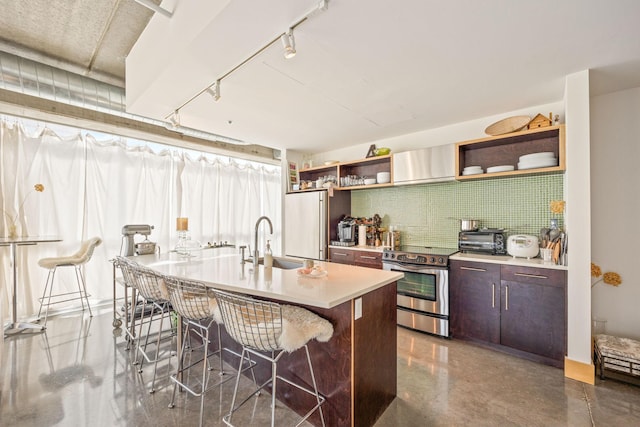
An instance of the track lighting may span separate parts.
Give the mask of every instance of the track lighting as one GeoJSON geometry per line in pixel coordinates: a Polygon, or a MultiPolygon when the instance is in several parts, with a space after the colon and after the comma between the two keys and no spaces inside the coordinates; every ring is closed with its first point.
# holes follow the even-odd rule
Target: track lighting
{"type": "Polygon", "coordinates": [[[293,29],[289,27],[288,31],[282,34],[281,38],[284,48],[284,57],[287,59],[293,58],[296,54],[295,44],[295,40],[293,34],[293,29]]]}
{"type": "Polygon", "coordinates": [[[179,110],[175,110],[168,118],[169,123],[167,127],[168,129],[172,130],[176,130],[181,126],[180,121],[179,110]]]}
{"type": "Polygon", "coordinates": [[[217,80],[215,83],[206,89],[206,92],[213,97],[214,100],[217,101],[220,99],[220,80],[217,80]]]}
{"type": "MultiPolygon", "coordinates": [[[[293,58],[296,54],[295,41],[293,31],[301,24],[320,12],[328,10],[328,5],[330,0],[318,0],[317,4],[306,13],[289,25],[287,31],[281,34],[276,36],[245,59],[223,74],[218,76],[214,83],[202,89],[181,104],[167,119],[169,122],[166,127],[174,131],[176,127],[181,128],[178,112],[181,108],[187,105],[206,92],[217,101],[220,99],[220,82],[239,69],[251,61],[273,45],[280,39],[284,48],[284,57],[287,59],[293,58]]],[[[146,3],[151,0],[134,0],[146,3]]]]}

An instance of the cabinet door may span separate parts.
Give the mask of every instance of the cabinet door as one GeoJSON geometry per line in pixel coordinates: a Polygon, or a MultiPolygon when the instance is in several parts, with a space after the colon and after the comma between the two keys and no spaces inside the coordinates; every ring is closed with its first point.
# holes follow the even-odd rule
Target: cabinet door
{"type": "Polygon", "coordinates": [[[524,351],[561,361],[566,353],[566,272],[550,270],[507,266],[503,266],[503,272],[501,286],[502,309],[501,314],[501,344],[524,351]]]}
{"type": "Polygon", "coordinates": [[[330,248],[330,261],[336,263],[347,264],[351,265],[354,261],[354,250],[345,250],[330,248]]]}
{"type": "Polygon", "coordinates": [[[471,338],[491,343],[500,343],[500,265],[482,263],[458,261],[452,261],[450,271],[450,286],[451,308],[450,318],[453,334],[464,337],[471,338]]]}
{"type": "Polygon", "coordinates": [[[354,251],[354,264],[358,266],[369,267],[371,268],[382,269],[382,254],[380,253],[365,251],[354,251]]]}

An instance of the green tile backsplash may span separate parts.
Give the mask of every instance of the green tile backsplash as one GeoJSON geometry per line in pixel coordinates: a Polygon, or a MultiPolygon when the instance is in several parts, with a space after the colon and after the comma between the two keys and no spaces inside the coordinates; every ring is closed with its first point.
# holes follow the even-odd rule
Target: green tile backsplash
{"type": "Polygon", "coordinates": [[[563,174],[546,175],[425,184],[352,191],[351,207],[353,216],[370,217],[377,212],[383,219],[383,226],[396,225],[400,230],[403,244],[445,247],[457,247],[459,224],[457,218],[479,219],[481,227],[504,228],[511,234],[521,233],[538,235],[541,227],[548,227],[552,218],[559,218],[560,227],[564,225],[562,215],[552,214],[549,208],[550,201],[563,199],[563,174]]]}

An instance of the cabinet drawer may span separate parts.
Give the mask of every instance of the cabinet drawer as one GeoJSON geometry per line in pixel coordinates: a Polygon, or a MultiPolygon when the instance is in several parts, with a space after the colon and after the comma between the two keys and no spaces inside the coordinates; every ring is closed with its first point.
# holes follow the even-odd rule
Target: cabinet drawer
{"type": "Polygon", "coordinates": [[[354,251],[350,250],[346,250],[336,249],[331,248],[329,252],[330,254],[330,261],[333,262],[345,264],[353,264],[354,260],[354,251]]]}
{"type": "Polygon", "coordinates": [[[562,270],[539,268],[502,265],[501,272],[501,279],[504,281],[525,283],[528,284],[534,284],[557,285],[564,286],[566,283],[566,271],[562,270]]]}
{"type": "Polygon", "coordinates": [[[456,278],[463,281],[490,282],[497,283],[500,279],[500,266],[499,264],[452,260],[450,264],[450,270],[452,275],[456,278]]]}
{"type": "Polygon", "coordinates": [[[382,254],[380,253],[364,251],[354,251],[354,261],[356,265],[371,267],[382,269],[382,254]]]}

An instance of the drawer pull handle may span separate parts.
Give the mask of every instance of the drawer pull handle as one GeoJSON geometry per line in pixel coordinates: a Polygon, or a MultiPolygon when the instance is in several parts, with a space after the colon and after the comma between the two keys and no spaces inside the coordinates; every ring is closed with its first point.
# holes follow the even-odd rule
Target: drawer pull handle
{"type": "Polygon", "coordinates": [[[509,289],[508,285],[504,287],[506,288],[505,291],[506,296],[505,301],[505,311],[508,311],[509,295],[509,289]]]}
{"type": "Polygon", "coordinates": [[[527,277],[530,278],[547,279],[548,277],[543,275],[539,275],[522,273],[515,273],[515,276],[527,277]]]}
{"type": "Polygon", "coordinates": [[[334,256],[348,256],[348,254],[344,253],[333,253],[334,256]]]}
{"type": "Polygon", "coordinates": [[[460,269],[463,270],[476,271],[480,272],[484,272],[488,271],[486,269],[478,268],[469,267],[461,266],[460,269]]]}
{"type": "Polygon", "coordinates": [[[367,256],[361,255],[360,258],[365,259],[369,259],[374,260],[377,258],[374,256],[367,256]]]}
{"type": "Polygon", "coordinates": [[[495,308],[495,283],[492,283],[492,308],[495,308]]]}

